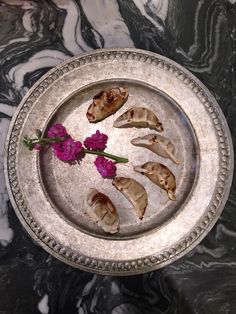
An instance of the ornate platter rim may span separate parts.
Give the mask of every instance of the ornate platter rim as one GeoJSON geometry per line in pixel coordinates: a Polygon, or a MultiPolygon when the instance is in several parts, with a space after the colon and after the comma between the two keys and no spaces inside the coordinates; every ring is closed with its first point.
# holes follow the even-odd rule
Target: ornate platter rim
{"type": "Polygon", "coordinates": [[[233,147],[230,132],[225,118],[220,108],[215,99],[204,85],[191,73],[183,67],[171,60],[160,55],[147,51],[130,48],[122,49],[116,48],[114,49],[100,49],[71,58],[60,64],[48,72],[35,83],[22,100],[15,113],[10,125],[6,140],[4,162],[4,169],[6,180],[6,184],[10,199],[17,215],[21,222],[33,239],[52,255],[72,266],[85,270],[101,274],[118,275],[130,275],[142,273],[154,270],[162,267],[176,260],[184,255],[196,246],[208,233],[214,225],[219,217],[227,200],[230,190],[233,174],[233,147]],[[167,70],[171,69],[172,73],[190,87],[197,96],[208,111],[213,121],[220,145],[220,168],[217,185],[215,189],[215,193],[202,219],[186,237],[169,249],[164,251],[160,254],[146,257],[142,259],[137,260],[117,262],[105,260],[91,259],[90,257],[81,255],[64,246],[48,235],[33,217],[30,211],[25,204],[18,180],[17,175],[16,150],[21,127],[24,123],[24,120],[37,98],[42,93],[60,77],[87,62],[91,62],[95,58],[108,59],[112,56],[114,58],[133,58],[138,56],[143,62],[152,62],[156,65],[167,70]]]}

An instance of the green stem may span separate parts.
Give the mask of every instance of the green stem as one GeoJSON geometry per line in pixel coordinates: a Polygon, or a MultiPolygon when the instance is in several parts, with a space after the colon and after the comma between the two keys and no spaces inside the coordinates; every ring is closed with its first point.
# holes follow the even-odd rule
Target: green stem
{"type": "Polygon", "coordinates": [[[52,138],[41,138],[29,139],[35,144],[47,143],[54,142],[59,142],[64,140],[64,138],[59,137],[56,137],[52,138]]]}
{"type": "Polygon", "coordinates": [[[121,157],[110,154],[103,151],[93,150],[84,149],[83,151],[88,154],[98,155],[107,157],[114,160],[118,163],[127,163],[129,160],[126,158],[121,157]]]}

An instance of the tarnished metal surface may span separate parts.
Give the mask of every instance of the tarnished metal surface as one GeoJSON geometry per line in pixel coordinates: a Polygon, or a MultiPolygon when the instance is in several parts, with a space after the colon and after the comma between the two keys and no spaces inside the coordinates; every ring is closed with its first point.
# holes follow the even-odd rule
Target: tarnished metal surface
{"type": "Polygon", "coordinates": [[[135,274],[159,268],[175,260],[193,248],[209,231],[221,213],[228,195],[232,177],[233,159],[232,145],[229,130],[219,106],[203,85],[190,73],[172,61],[156,54],[132,49],[98,51],[71,59],[46,74],[29,92],[23,100],[12,122],[7,138],[5,170],[10,197],[17,214],[29,233],[50,253],[73,266],[86,270],[105,274],[124,275],[135,274]],[[36,128],[45,130],[51,123],[62,122],[75,139],[81,140],[98,130],[110,135],[106,151],[129,158],[129,164],[118,164],[118,175],[134,178],[146,188],[148,195],[148,205],[143,221],[139,220],[131,210],[131,204],[112,185],[110,180],[103,180],[93,165],[94,156],[86,156],[80,165],[69,165],[58,160],[48,151],[40,153],[28,151],[22,144],[23,134],[32,135],[36,128]],[[178,166],[169,160],[159,157],[147,149],[133,146],[130,142],[133,138],[155,132],[145,129],[113,129],[113,123],[116,118],[132,106],[142,106],[153,110],[165,127],[162,135],[170,138],[176,147],[176,158],[182,162],[178,166]],[[116,206],[120,219],[120,231],[114,235],[106,234],[84,214],[85,201],[89,188],[96,188],[110,197],[116,206]],[[96,124],[90,124],[86,117],[86,112],[94,95],[101,90],[116,86],[128,86],[130,93],[129,99],[119,111],[103,121],[96,124]],[[169,167],[176,177],[177,185],[177,201],[170,201],[165,191],[161,190],[145,177],[133,171],[133,167],[149,161],[160,162],[169,167]]]}

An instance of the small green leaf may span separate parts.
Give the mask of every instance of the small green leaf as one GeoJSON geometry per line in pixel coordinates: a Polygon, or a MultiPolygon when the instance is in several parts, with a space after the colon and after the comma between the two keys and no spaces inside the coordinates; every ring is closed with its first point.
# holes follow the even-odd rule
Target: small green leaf
{"type": "Polygon", "coordinates": [[[24,137],[23,140],[23,144],[27,146],[28,146],[28,144],[30,140],[28,138],[24,137]]]}
{"type": "Polygon", "coordinates": [[[31,142],[29,142],[28,145],[29,150],[32,151],[34,147],[34,144],[31,142]]]}

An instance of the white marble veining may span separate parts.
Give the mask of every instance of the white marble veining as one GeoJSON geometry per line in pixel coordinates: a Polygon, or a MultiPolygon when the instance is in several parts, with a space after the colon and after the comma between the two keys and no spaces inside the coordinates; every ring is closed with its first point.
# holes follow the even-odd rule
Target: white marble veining
{"type": "MultiPolygon", "coordinates": [[[[14,232],[13,232],[12,228],[9,227],[9,223],[7,213],[7,207],[8,195],[6,189],[4,175],[4,168],[3,164],[4,160],[4,144],[7,130],[9,125],[9,121],[6,119],[1,119],[0,122],[0,244],[3,246],[7,246],[12,241],[14,232]]],[[[6,110],[7,105],[1,104],[0,105],[0,110],[5,109],[6,114],[13,114],[12,110],[6,110]]]]}
{"type": "Polygon", "coordinates": [[[47,314],[49,313],[48,300],[48,296],[46,293],[39,302],[38,305],[38,310],[41,311],[39,312],[43,314],[47,314]]]}
{"type": "Polygon", "coordinates": [[[144,0],[134,0],[134,2],[138,9],[139,9],[143,16],[147,18],[159,31],[163,32],[164,30],[163,26],[159,23],[154,20],[151,16],[147,14],[145,7],[146,4],[150,9],[151,9],[154,14],[158,16],[164,21],[166,17],[168,9],[168,0],[154,0],[150,1],[144,0]]]}
{"type": "Polygon", "coordinates": [[[53,67],[67,59],[69,58],[66,54],[56,50],[50,50],[46,49],[37,53],[27,60],[27,62],[21,63],[11,68],[11,69],[8,74],[9,80],[11,80],[14,84],[15,88],[19,90],[23,87],[23,83],[25,74],[28,73],[35,71],[43,67],[53,67]]]}
{"type": "MultiPolygon", "coordinates": [[[[101,34],[104,39],[104,48],[123,47],[133,47],[134,44],[130,36],[129,31],[119,11],[118,4],[116,0],[111,0],[95,1],[92,6],[89,0],[81,0],[81,4],[86,15],[89,21],[97,32],[101,34]]],[[[98,45],[102,48],[101,44],[98,39],[98,45]]]]}
{"type": "Polygon", "coordinates": [[[64,39],[64,45],[71,53],[75,55],[85,51],[87,51],[91,50],[91,46],[90,48],[86,43],[81,33],[81,17],[79,8],[74,1],[68,1],[54,0],[54,2],[58,7],[59,8],[66,10],[66,15],[62,31],[63,41],[64,39]]]}

